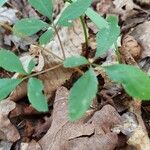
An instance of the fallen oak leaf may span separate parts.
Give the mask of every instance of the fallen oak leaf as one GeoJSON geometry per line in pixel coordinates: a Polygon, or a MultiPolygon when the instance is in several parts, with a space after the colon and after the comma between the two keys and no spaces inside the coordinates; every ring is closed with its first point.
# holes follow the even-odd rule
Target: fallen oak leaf
{"type": "Polygon", "coordinates": [[[116,133],[112,133],[111,131],[111,127],[115,124],[117,124],[121,122],[121,118],[117,112],[112,106],[108,105],[104,106],[101,110],[96,112],[93,116],[92,119],[90,115],[90,119],[89,121],[89,115],[87,112],[85,116],[78,121],[73,123],[68,121],[67,103],[67,99],[69,91],[65,88],[61,87],[57,89],[56,95],[54,103],[54,108],[52,118],[52,123],[50,128],[47,133],[39,142],[42,148],[47,150],[54,149],[80,149],[84,150],[89,149],[98,149],[113,150],[111,149],[117,147],[118,143],[118,136],[116,133]],[[110,118],[109,120],[107,119],[110,118]]]}
{"type": "Polygon", "coordinates": [[[82,122],[73,124],[68,121],[67,104],[67,97],[69,93],[67,89],[63,87],[59,87],[57,90],[54,105],[54,109],[52,117],[52,123],[51,127],[48,131],[47,133],[39,142],[42,148],[45,149],[49,150],[50,149],[59,149],[60,145],[64,143],[69,137],[72,138],[76,137],[81,136],[86,132],[86,134],[91,135],[94,131],[93,125],[88,125],[90,126],[84,125],[83,126],[82,122]],[[65,137],[63,141],[60,142],[63,142],[59,144],[60,140],[63,135],[60,134],[63,132],[65,132],[65,137]],[[50,140],[47,140],[48,139],[50,140]]]}

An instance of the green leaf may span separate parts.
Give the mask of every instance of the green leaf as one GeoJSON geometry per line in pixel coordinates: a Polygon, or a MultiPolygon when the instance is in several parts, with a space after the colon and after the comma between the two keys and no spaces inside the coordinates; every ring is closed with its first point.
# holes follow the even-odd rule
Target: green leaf
{"type": "Polygon", "coordinates": [[[53,9],[53,5],[52,0],[29,0],[30,5],[31,5],[40,13],[45,16],[47,16],[51,21],[52,17],[53,9]]]}
{"type": "Polygon", "coordinates": [[[71,56],[73,57],[66,58],[64,62],[63,63],[64,67],[67,67],[65,68],[69,67],[72,68],[70,67],[75,67],[87,64],[89,63],[87,59],[85,57],[81,56],[71,56]]]}
{"type": "Polygon", "coordinates": [[[0,7],[2,7],[7,1],[8,0],[0,0],[0,7]]]}
{"type": "Polygon", "coordinates": [[[12,72],[17,72],[19,73],[26,74],[25,70],[23,68],[21,61],[19,59],[15,54],[10,51],[4,49],[0,49],[0,67],[1,67],[6,70],[12,72]]]}
{"type": "Polygon", "coordinates": [[[48,111],[48,104],[46,99],[42,92],[42,91],[44,88],[44,87],[42,83],[43,82],[35,78],[30,78],[28,82],[28,97],[31,104],[36,110],[44,112],[48,111]]]}
{"type": "Polygon", "coordinates": [[[60,18],[58,22],[58,26],[59,25],[65,26],[68,25],[68,22],[75,19],[79,18],[82,14],[84,14],[88,7],[91,5],[92,1],[93,0],[78,0],[74,2],[69,5],[62,13],[60,18]]]}
{"type": "Polygon", "coordinates": [[[92,101],[96,95],[97,91],[98,83],[96,76],[93,70],[90,68],[82,77],[78,79],[78,80],[73,86],[70,91],[69,98],[69,116],[71,121],[74,121],[78,119],[84,115],[84,114],[87,110],[92,102],[92,101]]]}
{"type": "Polygon", "coordinates": [[[150,79],[148,75],[136,67],[128,65],[118,64],[117,65],[113,65],[111,66],[105,67],[106,72],[111,79],[116,82],[121,83],[128,94],[133,97],[140,99],[149,100],[150,98],[150,79]]]}
{"type": "Polygon", "coordinates": [[[11,92],[15,89],[17,85],[21,83],[22,79],[10,79],[4,78],[6,79],[0,79],[0,100],[2,100],[7,97],[10,93],[11,92]]]}
{"type": "Polygon", "coordinates": [[[23,19],[20,19],[22,20],[17,21],[13,28],[14,33],[19,36],[30,36],[45,28],[47,28],[49,25],[46,23],[40,20],[33,18],[27,18],[23,19]]]}
{"type": "Polygon", "coordinates": [[[107,19],[107,20],[109,24],[109,28],[104,28],[101,30],[100,31],[97,35],[96,39],[97,47],[96,53],[96,57],[98,57],[106,53],[109,49],[117,40],[120,33],[120,27],[118,26],[118,22],[116,17],[114,16],[109,16],[107,19]]]}
{"type": "Polygon", "coordinates": [[[101,16],[99,15],[101,14],[99,14],[92,9],[90,8],[88,8],[86,12],[86,14],[92,21],[93,22],[94,22],[99,29],[106,28],[110,27],[109,26],[107,21],[101,16]]]}
{"type": "Polygon", "coordinates": [[[36,64],[32,58],[28,65],[28,74],[32,74],[31,73],[36,64]]]}
{"type": "Polygon", "coordinates": [[[48,29],[45,33],[41,35],[40,40],[39,38],[40,45],[44,45],[48,43],[52,40],[53,36],[53,30],[52,29],[48,29]]]}

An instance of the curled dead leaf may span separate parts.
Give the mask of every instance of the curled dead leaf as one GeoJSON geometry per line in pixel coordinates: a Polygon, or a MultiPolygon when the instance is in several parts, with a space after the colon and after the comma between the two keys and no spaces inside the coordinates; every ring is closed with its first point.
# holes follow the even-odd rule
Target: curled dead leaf
{"type": "Polygon", "coordinates": [[[136,40],[135,40],[133,36],[129,35],[125,35],[127,36],[123,37],[122,42],[123,48],[124,46],[124,51],[128,51],[135,60],[139,59],[141,55],[142,50],[140,46],[136,40]]]}

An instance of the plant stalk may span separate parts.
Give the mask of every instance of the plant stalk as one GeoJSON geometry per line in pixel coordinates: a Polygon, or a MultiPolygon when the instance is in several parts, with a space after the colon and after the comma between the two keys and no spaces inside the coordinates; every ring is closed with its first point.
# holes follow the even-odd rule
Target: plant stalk
{"type": "Polygon", "coordinates": [[[84,20],[83,16],[80,16],[80,19],[82,26],[84,34],[86,46],[87,49],[88,47],[88,36],[86,28],[86,24],[84,20]]]}
{"type": "Polygon", "coordinates": [[[65,51],[63,45],[61,41],[61,39],[59,35],[58,31],[55,25],[54,24],[53,22],[53,27],[58,38],[62,52],[64,60],[65,58],[66,60],[65,51]]]}
{"type": "MultiPolygon", "coordinates": [[[[88,47],[88,36],[86,28],[86,24],[83,17],[84,16],[80,16],[80,20],[83,30],[85,39],[86,47],[87,49],[88,47]]],[[[67,2],[72,3],[74,1],[70,0],[64,0],[67,2]]]]}

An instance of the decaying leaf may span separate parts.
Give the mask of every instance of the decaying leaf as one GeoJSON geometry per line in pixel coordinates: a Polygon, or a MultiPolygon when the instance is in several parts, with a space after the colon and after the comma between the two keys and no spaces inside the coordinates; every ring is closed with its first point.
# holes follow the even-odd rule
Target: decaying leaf
{"type": "Polygon", "coordinates": [[[123,37],[122,42],[122,44],[124,48],[123,50],[125,51],[129,51],[128,52],[135,60],[139,59],[141,55],[142,49],[140,45],[138,43],[134,38],[134,37],[130,35],[125,35],[127,36],[123,37]]]}
{"type": "Polygon", "coordinates": [[[16,15],[17,11],[17,10],[5,7],[1,7],[0,10],[0,22],[4,23],[8,22],[7,23],[11,24],[15,23],[18,19],[16,15]]]}
{"type": "Polygon", "coordinates": [[[27,82],[25,81],[24,80],[21,84],[16,87],[16,88],[10,95],[7,99],[8,99],[15,102],[21,99],[26,96],[27,92],[27,82]]]}
{"type": "Polygon", "coordinates": [[[73,123],[68,121],[67,102],[68,93],[69,93],[67,89],[63,87],[61,87],[57,89],[56,95],[54,103],[54,108],[52,118],[52,124],[46,135],[42,138],[39,142],[42,148],[42,149],[46,150],[55,149],[68,149],[75,150],[80,149],[84,150],[91,149],[100,149],[111,150],[116,147],[117,147],[118,141],[118,137],[116,133],[112,133],[111,131],[111,127],[115,124],[119,124],[121,120],[120,116],[117,112],[112,106],[108,105],[104,106],[101,110],[96,112],[91,119],[87,119],[92,115],[87,112],[85,116],[86,117],[84,117],[78,121],[73,123]],[[109,120],[106,118],[110,118],[109,120]]]}
{"type": "Polygon", "coordinates": [[[34,140],[30,141],[32,142],[26,143],[21,143],[20,149],[23,150],[42,150],[39,144],[34,140]]]}
{"type": "Polygon", "coordinates": [[[117,132],[119,134],[121,132],[127,136],[128,138],[132,135],[134,131],[138,126],[138,122],[137,118],[135,114],[130,112],[126,112],[128,113],[125,113],[121,116],[122,120],[122,121],[121,125],[118,125],[113,128],[112,129],[113,132],[117,132]]]}
{"type": "Polygon", "coordinates": [[[11,101],[7,100],[3,100],[5,101],[1,101],[0,104],[0,123],[1,121],[0,126],[0,133],[2,133],[3,133],[3,135],[1,134],[0,134],[0,139],[7,140],[11,142],[16,142],[19,138],[20,140],[20,136],[19,133],[15,127],[10,121],[8,118],[8,116],[9,112],[15,108],[15,103],[11,101]],[[2,138],[1,136],[2,135],[2,138]]]}
{"type": "Polygon", "coordinates": [[[148,133],[144,131],[141,125],[139,125],[134,131],[133,135],[128,139],[128,144],[130,145],[134,145],[137,149],[142,150],[149,150],[150,148],[150,140],[147,134],[148,133]]]}
{"type": "MultiPolygon", "coordinates": [[[[71,27],[64,27],[60,29],[59,30],[59,34],[62,44],[64,47],[66,57],[69,57],[75,55],[80,55],[80,54],[82,51],[82,43],[84,43],[84,36],[82,28],[80,21],[81,20],[75,20],[73,26],[71,27]]],[[[53,40],[48,44],[44,47],[49,51],[52,52],[58,56],[62,58],[63,58],[62,51],[60,46],[59,41],[57,36],[55,36],[53,40]]],[[[46,54],[48,55],[47,57],[49,58],[49,62],[60,62],[60,60],[59,60],[51,55],[51,54],[47,52],[46,54]]]]}
{"type": "Polygon", "coordinates": [[[116,13],[121,15],[122,20],[124,20],[129,17],[137,13],[134,9],[134,8],[138,8],[137,7],[134,3],[133,0],[126,0],[122,1],[118,0],[114,0],[113,3],[115,7],[115,9],[113,11],[116,13]]]}
{"type": "Polygon", "coordinates": [[[150,56],[150,50],[149,52],[150,46],[150,40],[149,36],[150,34],[150,30],[149,25],[150,27],[150,21],[146,21],[146,22],[135,27],[136,28],[132,31],[131,35],[140,43],[143,48],[143,50],[141,58],[145,58],[144,57],[150,56]]]}
{"type": "Polygon", "coordinates": [[[150,6],[150,0],[135,0],[136,3],[142,5],[146,5],[150,6]]]}
{"type": "MultiPolygon", "coordinates": [[[[43,74],[39,75],[38,78],[43,81],[44,87],[44,92],[47,97],[48,98],[52,96],[52,94],[57,88],[58,87],[64,83],[65,81],[69,79],[73,71],[62,67],[60,67],[58,68],[43,74]]],[[[52,63],[50,64],[46,64],[48,65],[44,68],[50,68],[55,66],[59,64],[56,63],[52,63]]]]}
{"type": "Polygon", "coordinates": [[[128,142],[129,145],[132,145],[136,147],[137,149],[142,150],[149,150],[150,148],[150,139],[149,137],[143,121],[141,114],[141,102],[139,102],[135,100],[131,103],[130,107],[130,111],[136,115],[138,123],[138,125],[135,129],[133,133],[129,138],[127,142],[128,142]]]}
{"type": "Polygon", "coordinates": [[[1,142],[0,140],[0,149],[3,150],[11,150],[11,148],[13,144],[12,142],[2,140],[1,142]]]}

